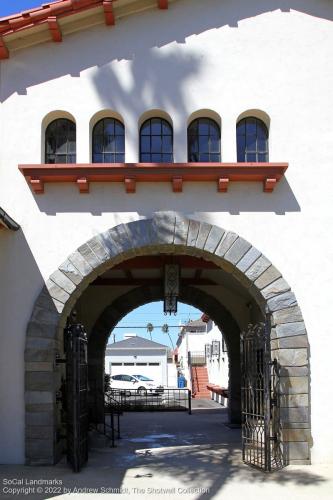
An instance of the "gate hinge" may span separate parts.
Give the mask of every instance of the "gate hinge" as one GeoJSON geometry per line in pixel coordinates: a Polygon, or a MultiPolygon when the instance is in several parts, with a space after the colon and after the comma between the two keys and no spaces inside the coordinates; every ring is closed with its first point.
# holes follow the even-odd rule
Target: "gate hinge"
{"type": "Polygon", "coordinates": [[[66,358],[62,358],[61,359],[60,354],[57,353],[56,355],[55,364],[57,365],[61,364],[65,364],[66,362],[66,358]]]}

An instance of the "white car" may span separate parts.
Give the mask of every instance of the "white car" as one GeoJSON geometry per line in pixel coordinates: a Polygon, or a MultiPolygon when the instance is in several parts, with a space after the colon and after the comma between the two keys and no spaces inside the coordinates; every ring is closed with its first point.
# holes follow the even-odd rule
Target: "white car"
{"type": "Polygon", "coordinates": [[[111,376],[110,381],[110,385],[111,389],[136,390],[138,393],[145,394],[148,392],[159,392],[163,391],[163,387],[156,384],[153,380],[141,375],[130,375],[121,374],[117,375],[111,376]]]}

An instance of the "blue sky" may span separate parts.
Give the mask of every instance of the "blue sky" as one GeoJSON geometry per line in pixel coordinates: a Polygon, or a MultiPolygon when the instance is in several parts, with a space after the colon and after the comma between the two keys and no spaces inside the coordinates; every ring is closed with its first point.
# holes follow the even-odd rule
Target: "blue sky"
{"type": "Polygon", "coordinates": [[[42,5],[43,3],[47,3],[47,0],[0,0],[0,17],[2,17],[15,13],[42,5]]]}
{"type": "MultiPolygon", "coordinates": [[[[155,326],[152,335],[152,340],[165,345],[172,347],[171,343],[167,334],[163,333],[158,327],[166,323],[170,326],[178,326],[180,323],[183,324],[189,320],[198,319],[202,313],[196,308],[180,303],[178,305],[178,312],[176,316],[172,315],[165,316],[163,312],[163,302],[156,302],[147,304],[136,309],[130,313],[119,322],[117,326],[126,328],[115,328],[112,333],[109,339],[109,343],[113,343],[113,333],[116,341],[123,340],[124,333],[135,333],[139,336],[150,339],[150,336],[146,329],[147,323],[151,323],[155,326]],[[144,328],[134,328],[139,326],[144,328]]],[[[179,328],[170,328],[169,332],[172,340],[175,346],[178,336],[179,328]]]]}

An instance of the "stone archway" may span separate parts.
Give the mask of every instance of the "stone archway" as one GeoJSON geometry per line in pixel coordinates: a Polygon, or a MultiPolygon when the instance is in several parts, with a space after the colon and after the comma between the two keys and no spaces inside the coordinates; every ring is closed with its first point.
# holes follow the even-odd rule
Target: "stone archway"
{"type": "MultiPolygon", "coordinates": [[[[105,350],[110,332],[124,316],[134,309],[144,304],[163,299],[163,288],[156,286],[146,286],[136,288],[119,297],[106,307],[94,325],[88,343],[88,354],[90,386],[95,388],[99,394],[103,395],[104,375],[104,366],[105,350]]],[[[205,311],[223,332],[228,349],[229,367],[229,402],[228,409],[230,423],[240,423],[241,404],[240,399],[240,356],[239,327],[230,313],[218,300],[199,289],[187,286],[182,288],[179,297],[179,301],[199,308],[205,307],[205,311]]],[[[104,400],[96,397],[95,404],[104,406],[104,400]]],[[[97,419],[102,412],[98,407],[95,413],[97,419]]]]}
{"type": "Polygon", "coordinates": [[[31,464],[53,464],[57,458],[57,444],[55,423],[56,407],[56,393],[59,383],[55,362],[56,354],[60,351],[61,331],[72,308],[84,290],[96,277],[115,265],[134,256],[164,253],[175,254],[185,254],[206,259],[213,262],[228,273],[247,290],[262,310],[266,309],[270,312],[273,327],[271,345],[274,356],[278,358],[282,368],[281,387],[281,412],[282,434],[286,459],[290,463],[308,463],[310,441],[308,340],[302,315],[296,299],[287,282],[269,260],[248,242],[234,233],[206,223],[188,219],[178,214],[168,212],[155,214],[153,218],[122,224],[94,237],[75,251],[50,277],[36,301],[27,329],[25,357],[26,451],[26,463],[31,464]]]}

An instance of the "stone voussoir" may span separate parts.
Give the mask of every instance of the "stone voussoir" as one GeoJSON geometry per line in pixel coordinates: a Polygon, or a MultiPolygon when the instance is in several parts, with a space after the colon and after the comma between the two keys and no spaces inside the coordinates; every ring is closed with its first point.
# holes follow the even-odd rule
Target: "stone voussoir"
{"type": "Polygon", "coordinates": [[[255,262],[262,254],[255,247],[251,247],[247,252],[240,260],[241,261],[237,262],[236,267],[240,272],[245,273],[255,262]]]}
{"type": "Polygon", "coordinates": [[[190,219],[189,227],[187,239],[187,246],[190,247],[195,247],[196,245],[196,241],[199,233],[200,227],[200,222],[195,220],[190,219]]]}
{"type": "Polygon", "coordinates": [[[189,220],[182,217],[176,216],[175,225],[174,244],[177,245],[181,245],[185,246],[187,241],[187,237],[189,226],[189,220]]]}
{"type": "Polygon", "coordinates": [[[271,262],[264,256],[262,255],[246,270],[245,274],[251,281],[255,282],[261,274],[262,274],[271,266],[271,262]]]}
{"type": "Polygon", "coordinates": [[[214,253],[220,242],[225,233],[225,229],[216,226],[212,226],[204,246],[204,251],[206,251],[210,253],[214,253]]]}
{"type": "Polygon", "coordinates": [[[248,251],[251,247],[250,243],[244,239],[240,237],[239,236],[227,251],[224,256],[224,259],[231,263],[231,264],[236,265],[239,261],[248,251]]]}
{"type": "Polygon", "coordinates": [[[51,296],[59,302],[63,304],[65,304],[70,297],[70,294],[68,293],[51,280],[49,278],[46,283],[46,285],[48,289],[51,296]]]}
{"type": "Polygon", "coordinates": [[[290,287],[289,285],[284,278],[280,278],[275,281],[261,290],[261,293],[263,297],[267,300],[277,295],[290,291],[290,287]]]}
{"type": "Polygon", "coordinates": [[[295,307],[292,307],[275,311],[272,315],[272,323],[273,325],[277,325],[287,323],[291,323],[303,321],[303,319],[301,311],[299,307],[297,306],[293,306],[295,307]]]}
{"type": "Polygon", "coordinates": [[[87,276],[91,273],[93,269],[92,268],[89,264],[84,258],[80,252],[76,251],[75,250],[68,258],[68,259],[80,273],[83,277],[87,276]]]}
{"type": "Polygon", "coordinates": [[[295,336],[306,335],[306,330],[305,325],[303,321],[300,322],[290,323],[281,324],[276,326],[275,329],[277,338],[291,337],[295,336]]]}
{"type": "Polygon", "coordinates": [[[297,301],[295,296],[293,292],[289,291],[290,292],[283,293],[275,296],[269,299],[268,298],[267,304],[270,312],[273,312],[282,309],[292,307],[297,305],[297,301]]]}
{"type": "Polygon", "coordinates": [[[201,222],[200,225],[198,235],[195,243],[195,247],[198,249],[202,250],[204,247],[208,238],[210,232],[212,228],[211,224],[209,224],[205,222],[201,222]]]}
{"type": "Polygon", "coordinates": [[[67,259],[59,266],[59,270],[71,280],[75,285],[79,285],[82,281],[84,278],[77,268],[73,265],[74,264],[67,259]]]}
{"type": "Polygon", "coordinates": [[[215,251],[215,255],[219,257],[224,257],[227,252],[239,237],[238,236],[237,234],[231,231],[226,231],[220,243],[215,251]]]}
{"type": "Polygon", "coordinates": [[[281,277],[281,273],[274,267],[276,266],[271,265],[267,270],[263,272],[263,273],[254,283],[257,288],[261,290],[269,285],[279,278],[281,277]]]}
{"type": "Polygon", "coordinates": [[[71,293],[75,291],[76,287],[76,286],[63,272],[58,269],[50,276],[50,280],[51,280],[57,285],[70,295],[71,293]]]}
{"type": "Polygon", "coordinates": [[[286,377],[281,375],[280,380],[280,393],[288,395],[295,394],[305,394],[309,392],[309,382],[308,377],[304,376],[295,377],[293,376],[286,377]]]}
{"type": "Polygon", "coordinates": [[[308,364],[308,350],[305,348],[290,348],[282,349],[280,348],[277,352],[277,358],[281,365],[286,366],[303,366],[308,364]]]}

